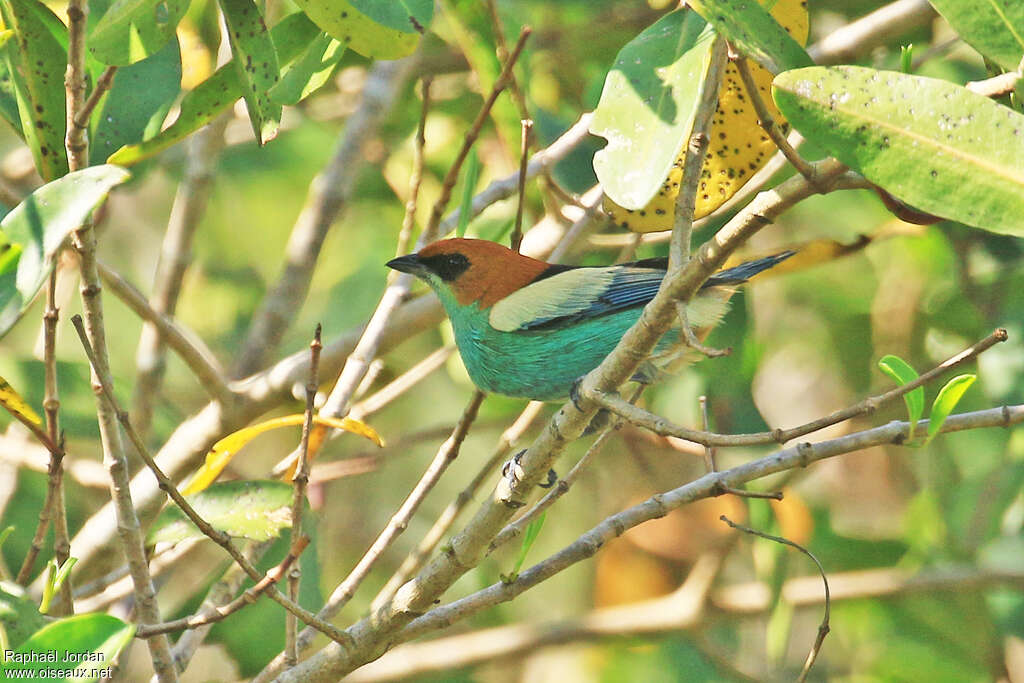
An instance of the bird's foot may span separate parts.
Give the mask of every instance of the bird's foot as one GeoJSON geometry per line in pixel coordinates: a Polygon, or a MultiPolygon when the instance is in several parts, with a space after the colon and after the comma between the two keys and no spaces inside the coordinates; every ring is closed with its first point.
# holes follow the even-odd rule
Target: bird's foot
{"type": "Polygon", "coordinates": [[[582,396],[580,391],[585,375],[575,380],[570,387],[569,392],[569,397],[577,411],[584,412],[581,406],[582,396]]]}
{"type": "Polygon", "coordinates": [[[599,409],[582,433],[581,436],[587,436],[601,430],[608,425],[610,417],[610,412],[606,409],[599,409]]]}
{"type": "Polygon", "coordinates": [[[511,487],[517,486],[525,474],[525,472],[520,464],[521,456],[527,451],[524,449],[515,454],[511,459],[505,462],[501,470],[502,476],[508,480],[511,487]]]}
{"type": "MultiPolygon", "coordinates": [[[[525,472],[520,463],[522,455],[527,451],[524,449],[515,454],[510,460],[506,461],[501,470],[502,476],[509,480],[510,487],[516,487],[525,475],[525,472]]],[[[558,476],[554,469],[549,469],[547,476],[546,482],[537,485],[542,488],[550,488],[558,481],[558,476]]]]}
{"type": "Polygon", "coordinates": [[[549,469],[546,482],[537,484],[541,488],[548,489],[552,487],[557,483],[558,479],[557,472],[553,469],[549,469]]]}

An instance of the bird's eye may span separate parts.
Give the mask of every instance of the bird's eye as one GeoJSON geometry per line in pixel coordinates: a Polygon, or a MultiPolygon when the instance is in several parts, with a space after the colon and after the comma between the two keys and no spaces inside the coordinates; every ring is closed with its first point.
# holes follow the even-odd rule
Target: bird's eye
{"type": "Polygon", "coordinates": [[[469,260],[465,255],[457,253],[449,253],[432,256],[421,260],[424,264],[444,281],[453,281],[467,269],[470,264],[469,260]]]}

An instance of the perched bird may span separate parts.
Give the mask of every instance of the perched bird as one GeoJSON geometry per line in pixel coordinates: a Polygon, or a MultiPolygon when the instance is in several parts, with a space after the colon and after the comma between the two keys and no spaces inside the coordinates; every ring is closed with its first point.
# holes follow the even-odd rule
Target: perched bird
{"type": "MultiPolygon", "coordinates": [[[[388,267],[420,277],[437,293],[452,323],[458,348],[471,379],[484,391],[537,400],[555,400],[567,397],[574,382],[599,364],[637,320],[644,305],[654,297],[667,271],[667,258],[657,258],[604,267],[555,265],[528,257],[487,240],[456,238],[434,242],[416,253],[389,260],[388,267]]],[[[713,326],[726,313],[731,287],[786,259],[794,252],[785,252],[718,272],[708,280],[688,306],[688,320],[694,328],[713,326]]],[[[650,382],[685,359],[687,349],[679,343],[679,329],[668,332],[634,379],[650,382]]]]}

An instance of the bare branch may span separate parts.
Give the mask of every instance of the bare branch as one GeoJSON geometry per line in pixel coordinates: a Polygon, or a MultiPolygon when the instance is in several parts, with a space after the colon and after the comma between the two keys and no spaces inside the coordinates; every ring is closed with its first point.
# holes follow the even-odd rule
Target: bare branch
{"type": "Polygon", "coordinates": [[[897,0],[839,29],[808,49],[808,53],[814,61],[820,64],[844,63],[852,61],[876,47],[887,43],[893,39],[913,29],[930,23],[938,15],[927,0],[897,0]]]}
{"type": "MultiPolygon", "coordinates": [[[[433,609],[413,620],[393,637],[393,642],[403,642],[450,625],[482,610],[510,600],[567,568],[594,555],[605,543],[646,521],[661,517],[685,504],[715,496],[722,487],[733,488],[768,475],[807,466],[820,460],[865,449],[877,445],[899,443],[909,434],[909,423],[895,421],[885,425],[813,444],[806,443],[780,450],[771,455],[722,472],[711,473],[677,488],[654,496],[607,518],[560,551],[519,574],[518,579],[511,583],[499,582],[459,600],[433,609]]],[[[1024,405],[1015,405],[951,416],[943,426],[942,433],[988,427],[1006,427],[1024,422],[1024,405]]],[[[341,653],[331,647],[306,661],[321,665],[333,662],[341,653]]],[[[926,428],[927,421],[922,421],[917,428],[926,428]]],[[[289,673],[281,678],[285,681],[292,680],[289,673]]],[[[312,680],[326,680],[313,676],[312,680]]]]}
{"type": "MultiPolygon", "coordinates": [[[[224,145],[224,133],[229,117],[222,115],[192,136],[188,143],[184,175],[178,187],[162,243],[149,305],[153,312],[173,318],[185,275],[191,263],[193,237],[206,210],[211,193],[218,160],[224,145]]],[[[136,374],[132,408],[133,421],[140,433],[145,436],[150,430],[154,402],[159,395],[166,366],[165,335],[160,325],[145,317],[136,352],[136,374]]],[[[225,384],[223,378],[212,386],[225,384]]],[[[218,370],[217,375],[223,376],[223,372],[218,370]]],[[[203,354],[212,359],[212,354],[203,354]]]]}
{"type": "Polygon", "coordinates": [[[699,558],[680,587],[669,595],[631,604],[597,609],[578,619],[557,620],[492,628],[420,643],[400,646],[381,659],[362,668],[350,675],[347,680],[362,683],[390,680],[446,669],[462,668],[501,657],[530,654],[540,649],[572,642],[691,629],[701,622],[711,586],[720,569],[722,558],[720,554],[706,554],[699,558]]]}
{"type": "Polygon", "coordinates": [[[402,226],[400,230],[395,253],[396,257],[404,255],[408,249],[415,223],[415,217],[424,165],[425,127],[430,107],[430,90],[432,83],[432,78],[424,77],[421,82],[421,94],[422,100],[420,117],[415,138],[412,170],[409,181],[409,194],[406,203],[402,226]]]}
{"type": "MultiPolygon", "coordinates": [[[[302,535],[302,522],[307,488],[309,481],[309,444],[314,414],[314,404],[319,382],[319,363],[322,346],[321,336],[322,329],[319,323],[315,330],[313,340],[310,345],[310,375],[306,387],[305,417],[302,430],[298,461],[293,478],[294,489],[291,516],[292,520],[290,555],[298,556],[301,552],[300,546],[306,537],[302,535]]],[[[298,659],[298,651],[296,645],[296,619],[290,612],[286,617],[286,648],[287,666],[294,666],[298,659]]],[[[301,567],[297,565],[289,574],[289,596],[292,601],[298,603],[299,582],[301,577],[301,567]]]]}
{"type": "MultiPolygon", "coordinates": [[[[254,582],[259,582],[263,577],[233,543],[227,534],[214,528],[200,516],[160,468],[133,427],[126,412],[118,405],[110,380],[109,370],[98,375],[97,398],[105,404],[109,404],[108,412],[112,412],[128,436],[139,455],[159,482],[159,486],[175,503],[201,532],[224,549],[254,582]]],[[[264,589],[266,594],[295,616],[339,643],[344,643],[348,640],[341,631],[332,625],[319,619],[314,615],[289,599],[271,584],[264,589]]],[[[89,359],[95,370],[98,358],[89,342],[86,329],[79,316],[74,316],[73,320],[89,359]]],[[[150,642],[164,636],[157,634],[150,642]]],[[[141,534],[139,541],[141,550],[141,534]]]]}
{"type": "MultiPolygon", "coordinates": [[[[638,634],[643,635],[699,629],[706,621],[700,612],[695,619],[685,609],[674,624],[667,616],[674,615],[686,585],[701,575],[710,556],[700,558],[681,589],[667,596],[618,607],[597,609],[574,619],[544,621],[477,630],[462,634],[398,646],[379,659],[350,674],[346,680],[352,683],[379,683],[403,680],[419,675],[471,666],[520,654],[532,654],[542,648],[577,642],[591,642],[638,634]],[[652,620],[663,624],[660,630],[650,626],[652,620]],[[613,628],[619,622],[620,630],[613,628]]],[[[833,574],[830,578],[832,602],[878,598],[896,598],[921,592],[945,592],[960,593],[986,587],[1003,585],[1012,588],[1024,588],[1024,571],[953,567],[918,572],[899,569],[873,569],[833,574]]],[[[706,609],[725,616],[762,615],[774,606],[772,587],[764,583],[753,582],[726,586],[711,591],[706,609]]],[[[796,607],[819,606],[824,598],[819,576],[789,578],[781,588],[782,599],[796,607]]]]}
{"type": "MultiPolygon", "coordinates": [[[[518,202],[514,226],[510,240],[513,251],[519,251],[523,239],[522,224],[525,206],[526,169],[528,164],[528,155],[530,143],[530,137],[533,125],[533,120],[525,118],[521,121],[522,130],[520,152],[520,160],[518,190],[518,202]]],[[[490,0],[489,5],[496,12],[493,6],[493,0],[490,0]]]]}
{"type": "Polygon", "coordinates": [[[295,539],[289,552],[278,565],[271,569],[257,582],[236,599],[225,605],[196,615],[158,624],[139,626],[134,637],[146,639],[158,634],[198,628],[220,621],[255,601],[264,591],[282,578],[308,545],[310,538],[300,535],[295,539]]]}
{"type": "Polygon", "coordinates": [[[471,481],[445,509],[414,551],[407,556],[399,568],[371,603],[375,607],[386,603],[393,599],[395,591],[417,572],[421,569],[426,560],[434,550],[462,511],[472,500],[486,479],[493,475],[498,465],[510,454],[513,447],[541,413],[544,403],[533,400],[502,434],[493,452],[471,481]]]}
{"type": "Polygon", "coordinates": [[[795,548],[810,558],[818,568],[824,587],[824,595],[825,607],[823,619],[819,627],[817,636],[800,674],[797,679],[797,683],[803,683],[817,658],[825,638],[830,630],[829,624],[830,620],[831,602],[829,583],[824,568],[815,555],[801,545],[782,537],[768,534],[734,522],[724,515],[720,515],[720,519],[734,529],[769,540],[795,548]]]}
{"type": "Polygon", "coordinates": [[[769,111],[753,78],[746,57],[738,56],[734,62],[758,118],[758,123],[783,155],[801,175],[813,182],[813,168],[808,162],[804,160],[788,141],[786,135],[769,111]]]}
{"type": "Polygon", "coordinates": [[[363,146],[376,135],[376,130],[391,108],[398,91],[410,72],[411,59],[395,61],[379,61],[373,66],[367,79],[359,109],[350,117],[341,140],[327,165],[311,184],[306,203],[295,223],[286,248],[286,266],[277,282],[268,292],[255,316],[238,355],[233,377],[242,377],[258,370],[279,344],[305,299],[322,246],[330,229],[350,198],[361,163],[363,146]]]}
{"type": "Polygon", "coordinates": [[[482,391],[475,391],[451,435],[442,445],[422,476],[401,506],[375,541],[346,578],[332,593],[321,609],[321,614],[326,618],[336,613],[346,604],[382,554],[407,527],[408,523],[428,493],[434,487],[448,467],[457,457],[470,428],[475,420],[480,406],[485,396],[482,391]]]}
{"type": "Polygon", "coordinates": [[[143,320],[152,325],[158,330],[163,341],[174,350],[196,376],[202,386],[216,402],[227,405],[233,401],[234,396],[214,355],[194,333],[188,332],[167,314],[154,310],[138,290],[113,269],[98,261],[97,266],[99,275],[115,295],[143,320]]]}
{"type": "Polygon", "coordinates": [[[1007,331],[1000,328],[967,349],[949,358],[913,381],[876,396],[867,398],[852,406],[836,411],[829,415],[797,427],[756,433],[731,435],[689,429],[674,424],[668,420],[631,405],[616,394],[598,391],[593,392],[591,398],[601,406],[623,417],[632,424],[642,427],[662,436],[671,436],[707,446],[745,446],[787,442],[852,418],[874,413],[879,406],[895,400],[979,355],[996,344],[1007,340],[1007,331]]]}

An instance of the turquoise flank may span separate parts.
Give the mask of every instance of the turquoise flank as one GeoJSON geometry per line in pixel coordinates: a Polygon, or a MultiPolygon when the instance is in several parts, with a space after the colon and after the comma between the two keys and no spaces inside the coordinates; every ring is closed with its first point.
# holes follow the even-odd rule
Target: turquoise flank
{"type": "MultiPolygon", "coordinates": [[[[438,287],[440,297],[453,324],[457,346],[471,379],[481,390],[517,397],[548,401],[566,398],[573,383],[599,364],[615,347],[623,335],[635,322],[643,310],[639,307],[575,323],[565,328],[531,331],[506,332],[495,330],[488,322],[489,311],[481,311],[477,305],[459,306],[449,293],[438,287]]],[[[669,346],[677,334],[670,333],[659,345],[659,349],[669,346]]]]}

